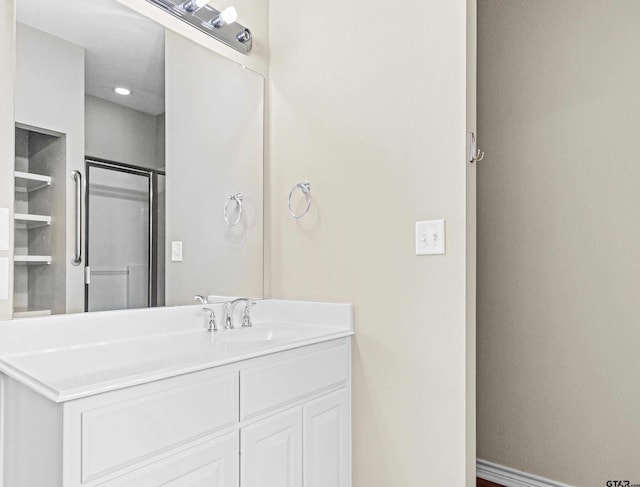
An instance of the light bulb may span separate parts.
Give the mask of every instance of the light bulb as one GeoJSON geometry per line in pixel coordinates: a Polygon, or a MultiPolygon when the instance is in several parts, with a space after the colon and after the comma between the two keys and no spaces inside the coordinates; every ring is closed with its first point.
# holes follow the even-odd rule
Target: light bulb
{"type": "Polygon", "coordinates": [[[210,22],[213,27],[218,28],[233,23],[237,20],[238,15],[236,9],[232,6],[225,9],[217,16],[213,19],[210,22]]]}
{"type": "Polygon", "coordinates": [[[131,94],[131,90],[127,89],[129,88],[121,87],[115,87],[114,90],[116,93],[120,95],[127,96],[131,94]]]}
{"type": "Polygon", "coordinates": [[[220,17],[224,22],[225,24],[229,24],[233,23],[237,20],[238,16],[236,9],[232,6],[227,8],[220,13],[220,17]]]}
{"type": "Polygon", "coordinates": [[[187,0],[182,4],[182,8],[186,11],[192,13],[204,7],[208,2],[208,0],[187,0]]]}

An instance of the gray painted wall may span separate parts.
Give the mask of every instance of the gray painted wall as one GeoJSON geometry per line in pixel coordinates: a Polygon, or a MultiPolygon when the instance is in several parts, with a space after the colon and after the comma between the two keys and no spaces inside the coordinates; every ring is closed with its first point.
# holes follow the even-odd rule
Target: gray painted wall
{"type": "Polygon", "coordinates": [[[86,155],[108,160],[156,169],[164,168],[164,115],[155,116],[136,110],[93,96],[87,95],[85,99],[85,147],[86,155]]]}
{"type": "MultiPolygon", "coordinates": [[[[84,310],[84,277],[83,266],[72,266],[69,261],[75,250],[75,189],[69,177],[72,170],[77,169],[84,173],[84,50],[80,47],[21,24],[17,24],[16,53],[15,121],[28,126],[42,128],[65,135],[66,151],[66,164],[65,177],[59,177],[52,183],[66,191],[66,200],[52,210],[53,224],[65,230],[56,237],[55,247],[66,248],[66,255],[62,254],[58,257],[58,262],[66,274],[66,312],[79,312],[84,310]]],[[[14,161],[5,160],[1,163],[13,166],[14,161]]]]}
{"type": "Polygon", "coordinates": [[[576,486],[604,486],[611,478],[640,482],[640,434],[638,352],[640,345],[640,172],[637,145],[640,122],[640,61],[640,3],[635,0],[484,0],[479,3],[479,141],[487,155],[478,168],[478,454],[480,458],[576,486]]]}
{"type": "Polygon", "coordinates": [[[166,273],[166,305],[193,303],[193,294],[263,296],[263,134],[264,80],[257,74],[172,32],[166,31],[166,130],[171,136],[166,143],[166,246],[167,250],[166,273]],[[238,226],[228,227],[223,218],[223,209],[230,194],[243,192],[245,213],[238,226]],[[183,241],[183,262],[171,262],[171,241],[183,241]]]}
{"type": "Polygon", "coordinates": [[[156,116],[156,158],[155,160],[156,164],[156,168],[163,170],[165,169],[166,162],[166,132],[165,113],[156,116]]]}

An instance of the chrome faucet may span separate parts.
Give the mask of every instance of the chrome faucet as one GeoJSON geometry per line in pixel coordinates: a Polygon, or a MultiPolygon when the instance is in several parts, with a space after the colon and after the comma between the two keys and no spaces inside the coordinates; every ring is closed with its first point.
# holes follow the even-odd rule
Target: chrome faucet
{"type": "Polygon", "coordinates": [[[210,308],[204,307],[203,306],[203,310],[208,312],[209,313],[208,324],[208,331],[215,333],[219,331],[217,326],[215,314],[214,310],[210,308]]]}
{"type": "Polygon", "coordinates": [[[194,295],[194,300],[198,301],[201,304],[208,304],[208,301],[206,297],[202,295],[194,295]]]}
{"type": "Polygon", "coordinates": [[[231,301],[225,302],[223,320],[225,324],[225,329],[229,330],[235,328],[233,322],[233,314],[236,305],[240,302],[246,302],[245,309],[243,315],[243,320],[242,327],[250,327],[252,326],[250,314],[250,308],[256,304],[256,301],[250,298],[238,298],[231,301]]]}

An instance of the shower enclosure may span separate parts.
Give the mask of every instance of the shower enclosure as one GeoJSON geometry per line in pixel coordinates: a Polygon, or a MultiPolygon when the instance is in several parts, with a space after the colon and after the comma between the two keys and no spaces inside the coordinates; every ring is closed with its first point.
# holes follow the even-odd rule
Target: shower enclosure
{"type": "Polygon", "coordinates": [[[95,311],[158,306],[164,305],[164,251],[165,175],[163,171],[108,161],[86,158],[86,262],[85,311],[95,311]]]}

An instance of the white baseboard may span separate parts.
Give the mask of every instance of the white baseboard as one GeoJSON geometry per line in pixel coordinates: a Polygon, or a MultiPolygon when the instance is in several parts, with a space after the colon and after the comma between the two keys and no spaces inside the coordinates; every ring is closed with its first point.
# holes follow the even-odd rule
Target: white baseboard
{"type": "Polygon", "coordinates": [[[478,459],[476,463],[476,474],[478,478],[499,484],[508,487],[572,487],[572,486],[524,472],[483,460],[478,459]]]}

